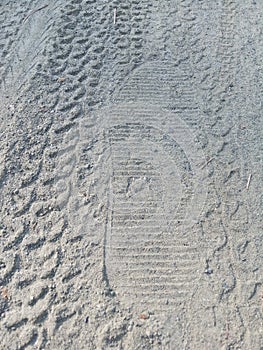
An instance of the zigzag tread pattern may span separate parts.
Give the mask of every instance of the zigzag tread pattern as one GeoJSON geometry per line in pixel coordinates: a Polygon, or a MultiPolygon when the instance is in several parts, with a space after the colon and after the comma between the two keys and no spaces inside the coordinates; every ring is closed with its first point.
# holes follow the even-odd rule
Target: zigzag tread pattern
{"type": "MultiPolygon", "coordinates": [[[[16,144],[10,145],[7,154],[3,181],[4,195],[3,212],[15,218],[12,228],[8,221],[4,219],[1,228],[6,237],[1,261],[2,275],[1,284],[12,296],[12,305],[8,312],[8,302],[4,303],[2,315],[6,317],[2,320],[4,326],[3,343],[8,343],[11,337],[18,340],[12,344],[15,348],[45,347],[53,334],[59,331],[64,323],[76,318],[79,302],[68,305],[65,301],[74,295],[74,277],[86,270],[73,260],[72,245],[83,238],[70,233],[67,215],[62,213],[71,195],[71,186],[70,182],[76,161],[75,151],[79,131],[75,119],[82,117],[85,108],[89,110],[100,103],[107,94],[106,82],[101,73],[107,51],[113,52],[116,62],[120,62],[123,48],[127,51],[127,46],[121,45],[126,34],[128,42],[130,30],[124,31],[127,20],[127,12],[134,12],[133,28],[138,31],[137,36],[142,35],[142,23],[137,9],[138,4],[132,1],[128,6],[123,6],[123,13],[118,12],[118,24],[114,29],[117,46],[112,46],[109,40],[109,28],[113,27],[112,18],[109,18],[109,6],[103,2],[94,4],[94,1],[71,1],[67,2],[45,42],[43,41],[45,63],[37,67],[35,76],[25,84],[15,107],[21,108],[19,112],[31,117],[26,125],[21,125],[20,138],[16,144]],[[24,152],[23,144],[29,132],[28,161],[26,165],[19,161],[19,155],[24,152]],[[30,106],[23,107],[23,98],[25,94],[31,99],[30,106]],[[31,118],[35,107],[38,111],[36,118],[31,118]],[[18,252],[12,260],[11,253],[14,249],[18,252]],[[47,122],[42,128],[41,117],[47,122]],[[67,266],[71,259],[75,266],[67,266]],[[63,193],[62,203],[59,193],[63,193]],[[46,91],[43,96],[43,86],[46,91]],[[55,167],[59,169],[57,174],[55,167]]],[[[142,44],[136,42],[136,57],[135,61],[141,57],[142,44]]],[[[133,52],[119,75],[130,69],[133,52]]],[[[16,114],[12,117],[20,122],[16,114]]],[[[113,9],[110,5],[111,14],[113,9]]]]}

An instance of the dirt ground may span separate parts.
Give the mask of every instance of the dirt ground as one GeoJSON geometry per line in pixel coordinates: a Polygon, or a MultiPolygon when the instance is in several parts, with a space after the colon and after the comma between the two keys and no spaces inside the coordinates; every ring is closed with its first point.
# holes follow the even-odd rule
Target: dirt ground
{"type": "Polygon", "coordinates": [[[0,13],[0,269],[0,349],[148,350],[203,350],[226,349],[263,350],[263,246],[262,213],[263,155],[262,110],[263,76],[263,1],[259,0],[55,0],[1,0],[0,13]]]}

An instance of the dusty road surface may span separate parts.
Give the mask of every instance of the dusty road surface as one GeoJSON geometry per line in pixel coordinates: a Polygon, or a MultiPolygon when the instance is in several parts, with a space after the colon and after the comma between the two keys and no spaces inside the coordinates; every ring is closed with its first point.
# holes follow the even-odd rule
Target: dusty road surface
{"type": "Polygon", "coordinates": [[[259,0],[96,0],[0,0],[0,108],[0,349],[9,350],[23,349],[130,350],[199,350],[222,349],[263,350],[263,303],[262,156],[263,152],[262,125],[263,61],[263,1],[259,0]]]}

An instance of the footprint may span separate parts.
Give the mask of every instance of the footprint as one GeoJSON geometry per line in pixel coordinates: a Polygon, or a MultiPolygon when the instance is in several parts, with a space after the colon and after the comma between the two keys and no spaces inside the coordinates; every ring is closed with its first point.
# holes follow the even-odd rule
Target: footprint
{"type": "MultiPolygon", "coordinates": [[[[106,201],[103,196],[107,195],[107,214],[104,246],[104,262],[106,279],[123,304],[128,307],[133,307],[139,311],[147,308],[157,313],[165,308],[171,310],[172,306],[184,303],[191,294],[200,272],[200,251],[198,251],[200,237],[196,224],[206,199],[206,169],[200,165],[205,164],[205,158],[202,150],[195,138],[194,132],[187,122],[198,119],[197,104],[192,82],[186,65],[176,66],[166,62],[148,62],[134,71],[114,98],[114,102],[110,107],[100,110],[97,114],[97,130],[93,132],[99,134],[99,143],[103,145],[96,176],[102,179],[98,184],[108,187],[105,191],[100,190],[102,194],[100,201],[106,201]],[[175,85],[180,87],[180,97],[173,90],[175,85]]],[[[85,129],[84,123],[81,128],[84,139],[85,129]]]]}

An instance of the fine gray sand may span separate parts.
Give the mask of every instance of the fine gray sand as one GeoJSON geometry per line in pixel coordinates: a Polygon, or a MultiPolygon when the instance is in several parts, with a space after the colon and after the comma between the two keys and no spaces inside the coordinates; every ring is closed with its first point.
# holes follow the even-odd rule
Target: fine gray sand
{"type": "Polygon", "coordinates": [[[263,350],[263,232],[262,228],[263,140],[262,134],[263,68],[263,0],[55,0],[1,0],[0,9],[0,303],[0,350],[36,349],[117,350],[263,350]]]}

